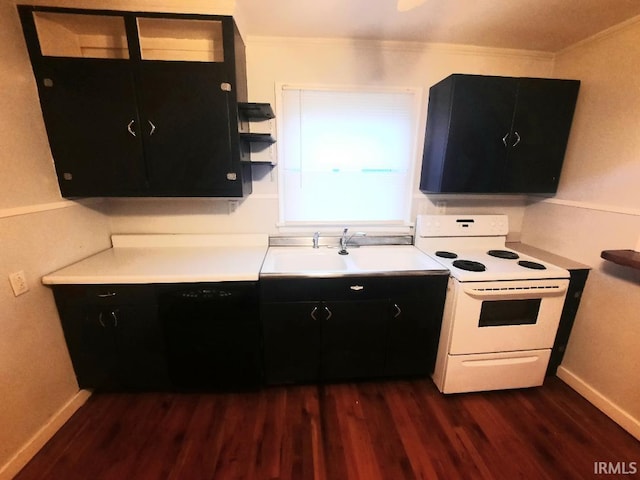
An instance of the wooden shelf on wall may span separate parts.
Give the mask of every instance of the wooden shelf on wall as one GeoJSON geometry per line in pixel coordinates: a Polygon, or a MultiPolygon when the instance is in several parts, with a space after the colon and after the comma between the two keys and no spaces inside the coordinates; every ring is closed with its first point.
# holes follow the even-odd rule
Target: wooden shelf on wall
{"type": "Polygon", "coordinates": [[[621,265],[628,266],[632,268],[640,270],[640,252],[633,250],[605,250],[601,252],[601,258],[615,263],[621,265]]]}

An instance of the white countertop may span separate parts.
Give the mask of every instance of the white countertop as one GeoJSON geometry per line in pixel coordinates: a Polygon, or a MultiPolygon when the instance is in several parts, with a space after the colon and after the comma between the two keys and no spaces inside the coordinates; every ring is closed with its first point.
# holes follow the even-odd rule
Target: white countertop
{"type": "Polygon", "coordinates": [[[64,284],[133,284],[199,282],[243,281],[258,281],[260,270],[268,247],[268,235],[113,235],[112,240],[113,247],[71,265],[44,276],[42,282],[47,285],[64,284]]]}

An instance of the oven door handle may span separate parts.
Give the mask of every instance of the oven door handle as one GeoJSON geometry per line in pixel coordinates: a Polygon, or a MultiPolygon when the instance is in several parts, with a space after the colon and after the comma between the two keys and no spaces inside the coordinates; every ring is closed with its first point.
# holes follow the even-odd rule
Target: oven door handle
{"type": "Polygon", "coordinates": [[[492,287],[482,288],[464,287],[464,293],[472,297],[481,299],[486,298],[506,298],[523,299],[547,297],[559,296],[564,295],[567,290],[567,284],[559,284],[555,285],[526,287],[492,287]]]}

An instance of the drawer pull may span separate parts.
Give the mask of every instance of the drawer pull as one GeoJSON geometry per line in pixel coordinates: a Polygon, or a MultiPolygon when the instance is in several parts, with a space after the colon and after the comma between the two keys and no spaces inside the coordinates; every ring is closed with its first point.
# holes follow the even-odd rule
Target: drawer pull
{"type": "Polygon", "coordinates": [[[354,285],[350,286],[350,289],[354,291],[360,291],[364,289],[364,286],[360,285],[354,285]]]}
{"type": "Polygon", "coordinates": [[[118,294],[115,292],[108,292],[104,293],[98,294],[96,295],[100,298],[107,298],[116,296],[118,294]]]}

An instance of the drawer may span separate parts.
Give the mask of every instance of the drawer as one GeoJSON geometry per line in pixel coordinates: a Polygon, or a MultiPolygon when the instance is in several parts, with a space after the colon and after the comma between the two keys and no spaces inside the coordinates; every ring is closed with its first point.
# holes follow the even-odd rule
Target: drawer
{"type": "Polygon", "coordinates": [[[117,305],[140,304],[154,304],[156,301],[156,293],[153,285],[114,285],[106,284],[104,285],[55,285],[53,288],[56,302],[59,306],[64,305],[117,305]]]}
{"type": "Polygon", "coordinates": [[[550,356],[550,349],[465,355],[448,355],[447,362],[443,375],[440,379],[437,371],[434,379],[443,393],[456,393],[532,387],[542,385],[550,356]]]}

